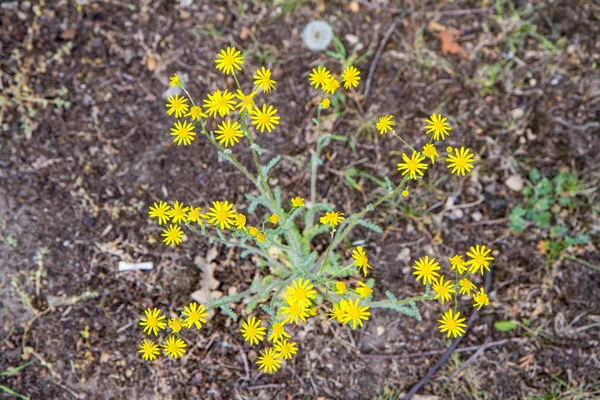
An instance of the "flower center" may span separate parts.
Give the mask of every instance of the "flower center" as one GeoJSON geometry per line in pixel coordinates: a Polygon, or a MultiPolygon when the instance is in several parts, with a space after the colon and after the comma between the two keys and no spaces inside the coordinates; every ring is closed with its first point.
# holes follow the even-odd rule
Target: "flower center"
{"type": "Polygon", "coordinates": [[[216,219],[219,221],[226,221],[228,218],[228,214],[226,211],[222,210],[216,213],[216,219]]]}
{"type": "Polygon", "coordinates": [[[351,309],[347,311],[347,315],[353,320],[358,320],[360,317],[360,313],[358,309],[351,309]]]}
{"type": "Polygon", "coordinates": [[[263,114],[259,116],[259,122],[264,125],[268,124],[270,119],[268,115],[267,114],[263,114]]]}

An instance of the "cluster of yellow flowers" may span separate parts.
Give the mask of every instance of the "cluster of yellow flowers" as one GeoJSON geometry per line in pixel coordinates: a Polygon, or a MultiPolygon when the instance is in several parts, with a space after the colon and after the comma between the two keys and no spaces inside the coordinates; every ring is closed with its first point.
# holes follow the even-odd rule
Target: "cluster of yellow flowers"
{"type": "MultiPolygon", "coordinates": [[[[273,344],[261,352],[257,362],[260,370],[269,373],[277,372],[284,360],[291,360],[299,348],[286,330],[286,324],[298,325],[317,315],[322,297],[331,303],[325,313],[328,318],[355,329],[370,319],[370,308],[385,307],[399,310],[399,305],[431,298],[428,294],[400,302],[391,294],[388,300],[371,302],[372,283],[359,280],[343,280],[341,274],[352,267],[366,277],[372,267],[363,247],[357,246],[352,251],[353,263],[343,268],[329,257],[357,223],[368,225],[362,218],[364,214],[401,191],[403,197],[408,196],[408,181],[420,178],[428,167],[427,158],[433,165],[439,156],[434,141],[444,140],[451,130],[446,118],[435,114],[426,120],[425,133],[432,134],[428,143],[419,152],[396,133],[392,115],[382,116],[375,126],[382,135],[389,132],[412,150],[411,157],[404,153],[398,167],[404,180],[382,198],[359,213],[346,217],[343,212],[332,210],[326,205],[317,202],[315,189],[319,155],[326,142],[321,135],[320,112],[330,107],[340,86],[352,92],[361,80],[360,71],[353,66],[346,66],[338,78],[324,66],[315,67],[309,74],[309,83],[320,92],[316,122],[319,136],[311,162],[311,195],[306,212],[304,198],[297,196],[290,199],[286,206],[281,203],[281,191],[272,191],[268,182],[268,171],[274,164],[264,167],[260,163],[261,148],[254,142],[249,126],[253,125],[255,131],[271,133],[280,122],[278,110],[266,102],[257,105],[258,93],[266,95],[277,89],[271,70],[263,66],[254,72],[252,88],[244,91],[236,73],[245,62],[242,53],[233,46],[220,51],[215,60],[215,67],[224,74],[232,76],[237,86],[232,92],[227,89],[207,93],[202,105],[196,104],[176,74],[171,77],[170,84],[181,88],[185,95],[175,95],[168,98],[167,113],[176,119],[170,133],[177,145],[189,146],[195,139],[197,126],[210,143],[220,150],[219,155],[233,164],[255,185],[260,195],[247,194],[247,199],[253,199],[246,215],[238,211],[233,203],[227,200],[211,202],[205,214],[202,208],[176,201],[171,205],[164,201],[155,202],[149,209],[149,216],[156,219],[159,225],[167,225],[162,234],[164,244],[177,247],[182,241],[184,234],[182,226],[228,245],[239,246],[287,272],[276,283],[279,291],[271,299],[277,310],[262,306],[269,315],[269,331],[261,325],[263,321],[254,315],[242,322],[240,332],[249,345],[257,345],[266,339],[273,344]],[[248,141],[258,176],[251,173],[235,157],[229,147],[234,147],[243,138],[248,141]],[[330,231],[331,240],[325,253],[317,260],[317,252],[312,250],[311,241],[314,235],[330,231]],[[255,226],[248,224],[257,203],[270,211],[255,226]],[[305,211],[305,226],[303,232],[295,223],[293,218],[305,211]],[[321,226],[313,226],[319,210],[330,210],[320,215],[321,226]],[[209,132],[207,125],[209,118],[213,118],[214,131],[209,132]],[[224,230],[231,230],[232,240],[227,239],[224,230]],[[328,260],[332,269],[324,268],[328,260]],[[216,237],[208,234],[209,229],[216,237]]],[[[466,256],[471,258],[467,263],[458,255],[449,260],[457,274],[455,284],[437,272],[440,268],[435,259],[423,258],[416,261],[415,274],[426,285],[432,285],[436,298],[445,304],[454,294],[455,308],[442,315],[440,330],[456,337],[463,334],[465,325],[457,310],[457,291],[468,296],[477,288],[467,278],[465,271],[489,270],[490,250],[476,245],[466,256]]],[[[168,326],[171,330],[162,347],[166,355],[177,358],[185,353],[186,344],[179,334],[182,328],[201,327],[208,310],[223,306],[210,301],[206,306],[193,303],[184,308],[181,318],[169,319],[168,326]]],[[[447,147],[447,165],[452,174],[465,176],[473,168],[474,156],[469,149],[447,147]]],[[[156,308],[147,310],[140,323],[146,333],[155,335],[168,324],[156,308]]],[[[144,359],[152,362],[160,351],[159,344],[143,339],[139,351],[144,359]]],[[[482,288],[472,295],[477,308],[490,303],[482,288]]],[[[240,294],[270,293],[268,285],[265,292],[251,288],[240,294]]],[[[234,302],[229,298],[222,304],[234,302]]]]}
{"type": "Polygon", "coordinates": [[[466,324],[464,324],[465,318],[460,318],[460,314],[457,310],[458,301],[457,290],[462,295],[472,295],[476,309],[489,305],[489,299],[483,287],[478,288],[466,277],[470,274],[474,274],[479,271],[483,276],[484,270],[490,272],[489,263],[495,259],[488,254],[492,251],[484,246],[477,245],[469,250],[466,254],[468,261],[464,260],[462,255],[456,255],[449,258],[451,270],[455,272],[455,283],[438,272],[441,268],[435,258],[423,257],[418,259],[413,267],[417,282],[421,280],[424,285],[431,284],[435,294],[434,300],[439,299],[442,304],[451,300],[454,294],[454,313],[452,308],[442,314],[441,325],[439,326],[440,332],[447,332],[447,337],[457,337],[463,335],[466,324]]]}
{"type": "MultiPolygon", "coordinates": [[[[432,114],[429,119],[425,119],[425,134],[433,133],[428,143],[424,145],[420,152],[410,145],[397,135],[394,129],[395,124],[392,115],[388,115],[380,117],[376,125],[376,129],[382,135],[388,132],[397,137],[413,151],[410,157],[406,154],[402,154],[402,160],[404,161],[397,164],[398,170],[402,172],[402,176],[408,175],[408,178],[414,180],[424,175],[423,171],[425,171],[428,167],[427,163],[423,162],[427,157],[433,166],[436,158],[440,157],[433,141],[444,140],[446,136],[450,136],[451,128],[447,122],[447,118],[443,118],[440,114],[432,114]]],[[[464,147],[456,148],[449,146],[446,148],[447,156],[445,159],[448,168],[451,169],[451,174],[466,176],[473,167],[474,155],[470,153],[470,149],[464,147]]],[[[406,197],[409,192],[405,189],[402,194],[406,197]]]]}
{"type": "MultiPolygon", "coordinates": [[[[162,346],[164,354],[175,359],[180,357],[185,354],[187,345],[180,335],[182,328],[190,329],[194,326],[199,330],[206,321],[207,314],[204,305],[193,302],[185,307],[179,318],[172,318],[166,321],[166,315],[161,315],[161,311],[157,308],[149,308],[145,310],[145,317],[142,317],[139,324],[144,327],[143,332],[149,335],[159,336],[159,331],[164,329],[168,326],[171,332],[167,336],[162,346]]],[[[153,361],[160,352],[160,348],[159,344],[151,340],[143,339],[139,346],[139,352],[144,360],[153,361]]]]}
{"type": "MultiPolygon", "coordinates": [[[[228,89],[215,91],[207,94],[207,99],[203,100],[203,106],[196,105],[190,97],[176,95],[169,97],[166,106],[168,115],[172,115],[176,118],[188,117],[190,121],[176,121],[171,131],[174,141],[178,145],[188,146],[195,138],[195,123],[199,121],[204,134],[211,139],[203,120],[211,117],[229,118],[220,122],[215,132],[215,137],[219,144],[227,147],[236,145],[248,130],[244,118],[230,118],[230,113],[238,108],[240,114],[244,113],[250,116],[251,122],[261,133],[266,129],[269,133],[279,124],[280,118],[277,114],[278,110],[271,105],[263,103],[261,108],[255,104],[255,97],[260,89],[266,94],[274,90],[276,82],[271,77],[271,70],[263,67],[255,71],[252,91],[244,93],[235,74],[235,70],[241,70],[241,66],[244,62],[240,51],[233,47],[229,47],[225,50],[222,50],[215,61],[217,69],[226,74],[233,75],[238,85],[237,93],[232,93],[228,89]],[[188,97],[192,104],[191,109],[188,103],[188,97]]],[[[180,86],[187,93],[181,82],[180,78],[175,73],[170,80],[171,86],[180,86]]]]}
{"type": "MultiPolygon", "coordinates": [[[[317,315],[319,307],[315,304],[317,292],[313,283],[307,279],[299,278],[285,288],[282,299],[285,305],[280,307],[281,316],[271,323],[268,340],[273,343],[272,347],[262,350],[257,360],[257,364],[262,371],[269,373],[275,372],[280,368],[282,360],[289,360],[298,352],[297,344],[288,340],[292,337],[285,330],[285,324],[298,324],[305,322],[309,318],[317,315]]],[[[341,280],[336,282],[331,287],[325,284],[323,288],[324,294],[332,300],[332,306],[327,315],[329,320],[336,319],[339,323],[351,325],[354,330],[358,326],[363,327],[363,321],[368,320],[370,315],[369,306],[360,304],[361,299],[366,299],[371,295],[372,289],[363,282],[359,281],[355,290],[355,295],[347,291],[347,284],[341,280]],[[329,293],[331,288],[335,295],[329,293]]],[[[262,321],[253,316],[246,321],[242,321],[240,331],[245,341],[252,345],[260,344],[267,335],[266,328],[261,326],[262,321]]],[[[352,256],[354,260],[353,264],[367,276],[367,270],[372,268],[362,247],[358,246],[353,251],[352,256]]]]}
{"type": "MultiPolygon", "coordinates": [[[[322,98],[319,104],[320,107],[326,109],[330,107],[331,103],[330,97],[326,95],[333,95],[340,86],[340,83],[327,68],[320,66],[315,69],[313,69],[309,76],[309,82],[317,89],[322,89],[322,98]]],[[[361,78],[360,77],[360,71],[353,66],[348,66],[342,73],[341,78],[345,89],[350,90],[357,87],[361,78]]]]}
{"type": "MultiPolygon", "coordinates": [[[[195,222],[202,227],[204,219],[210,224],[221,230],[232,229],[243,231],[260,243],[266,242],[269,229],[260,229],[255,226],[247,226],[247,216],[236,211],[233,204],[226,200],[224,201],[213,201],[207,213],[203,215],[201,207],[185,206],[183,202],[175,201],[172,206],[163,201],[155,202],[149,209],[149,217],[156,218],[159,225],[170,223],[162,232],[163,242],[167,245],[174,247],[182,242],[184,233],[179,225],[185,224],[192,229],[190,224],[195,222]]],[[[321,223],[334,227],[344,220],[343,213],[339,212],[328,212],[320,218],[321,223]]],[[[297,196],[290,200],[292,209],[304,207],[304,198],[297,196]]],[[[280,222],[280,214],[271,214],[266,218],[266,222],[276,225],[280,222]]]]}

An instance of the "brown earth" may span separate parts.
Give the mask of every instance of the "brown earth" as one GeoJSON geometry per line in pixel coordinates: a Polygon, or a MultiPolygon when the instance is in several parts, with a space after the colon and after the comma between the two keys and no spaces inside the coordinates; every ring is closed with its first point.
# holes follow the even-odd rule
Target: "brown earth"
{"type": "MultiPolygon", "coordinates": [[[[215,246],[193,235],[174,251],[159,243],[160,230],[146,218],[148,204],[164,197],[202,205],[219,198],[245,205],[244,193],[253,190],[233,166],[218,161],[216,151],[202,139],[187,148],[173,146],[168,133],[172,121],[164,112],[163,94],[173,73],[188,74],[190,92],[198,97],[224,86],[223,77],[214,67],[214,55],[229,44],[245,50],[244,82],[258,66],[268,65],[279,85],[268,101],[276,105],[283,120],[274,133],[257,136],[266,161],[276,154],[284,156],[271,179],[290,195],[309,196],[309,160],[316,93],[307,86],[308,71],[320,61],[337,72],[343,65],[325,53],[310,52],[299,37],[307,21],[326,19],[348,50],[360,45],[361,94],[381,40],[392,23],[396,23],[377,63],[367,102],[348,97],[344,114],[328,120],[334,132],[356,141],[356,152],[344,142],[331,142],[319,180],[319,196],[349,214],[385,192],[369,179],[359,179],[364,195],[340,176],[349,165],[379,178],[400,179],[395,167],[403,148],[390,136],[379,136],[372,130],[377,116],[395,114],[399,130],[410,143],[424,144],[423,119],[436,110],[450,116],[453,129],[448,144],[469,146],[480,157],[475,172],[467,179],[449,178],[442,168],[431,170],[406,200],[377,209],[370,219],[389,228],[383,236],[358,228],[351,240],[365,242],[374,266],[377,299],[389,290],[404,298],[421,293],[409,270],[413,259],[428,253],[453,255],[478,241],[496,249],[489,307],[483,308],[460,348],[510,339],[492,347],[456,353],[419,393],[442,399],[598,398],[600,391],[599,331],[600,275],[596,270],[565,259],[548,268],[539,246],[544,231],[531,226],[522,235],[512,232],[505,217],[523,198],[504,184],[510,176],[524,176],[534,166],[550,177],[561,168],[571,168],[587,180],[588,195],[568,218],[572,227],[590,234],[591,244],[567,249],[570,254],[600,266],[598,199],[600,135],[600,7],[593,1],[460,1],[444,4],[428,1],[275,1],[179,1],[1,1],[0,6],[0,302],[0,372],[34,361],[19,373],[0,378],[0,384],[32,399],[215,398],[321,398],[344,399],[396,398],[407,392],[441,355],[401,358],[364,357],[359,354],[411,354],[445,350],[449,343],[436,329],[440,305],[420,304],[424,321],[418,322],[390,311],[376,310],[364,329],[353,331],[316,317],[296,332],[301,352],[274,376],[261,375],[252,363],[257,353],[242,342],[237,323],[217,313],[198,334],[197,342],[183,359],[144,363],[136,352],[142,334],[137,324],[142,309],[152,306],[175,313],[199,287],[201,276],[193,260],[215,246]],[[443,55],[433,22],[460,30],[458,54],[443,55]],[[116,272],[120,261],[153,261],[153,271],[116,272]],[[528,321],[505,333],[494,328],[494,321],[528,321]]],[[[243,290],[251,282],[256,266],[233,250],[217,246],[219,267],[215,273],[220,291],[243,290]]],[[[236,148],[236,153],[247,166],[252,164],[250,149],[236,148]]],[[[0,389],[0,398],[12,398],[0,389]]]]}

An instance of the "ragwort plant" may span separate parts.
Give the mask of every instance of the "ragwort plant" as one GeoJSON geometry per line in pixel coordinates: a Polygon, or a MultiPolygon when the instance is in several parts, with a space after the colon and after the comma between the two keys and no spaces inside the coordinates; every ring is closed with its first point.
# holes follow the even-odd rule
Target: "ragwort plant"
{"type": "MultiPolygon", "coordinates": [[[[177,200],[170,204],[162,200],[150,207],[149,216],[165,227],[162,234],[165,245],[178,247],[182,242],[185,229],[210,241],[239,248],[242,258],[253,254],[259,261],[260,272],[246,291],[216,299],[208,298],[206,304],[192,303],[184,307],[181,317],[167,320],[159,309],[147,309],[140,323],[148,335],[160,337],[160,331],[170,328],[160,344],[144,338],[139,351],[144,359],[152,361],[163,351],[166,356],[177,358],[185,353],[184,329],[201,328],[210,310],[217,309],[233,319],[239,318],[230,305],[244,299],[247,320],[241,322],[240,336],[251,346],[267,343],[257,360],[260,371],[273,373],[298,352],[298,347],[285,325],[300,325],[324,310],[329,319],[356,329],[370,319],[372,309],[387,308],[421,320],[416,302],[437,300],[455,303],[440,319],[440,331],[456,338],[464,333],[465,323],[458,309],[458,294],[471,295],[477,308],[489,303],[487,295],[468,279],[468,275],[489,270],[490,249],[479,245],[470,248],[466,262],[460,254],[449,258],[455,281],[440,273],[441,268],[436,259],[426,256],[415,261],[414,275],[425,287],[422,295],[401,300],[388,290],[386,299],[373,300],[373,278],[365,282],[354,277],[366,278],[373,268],[363,247],[358,246],[352,250],[352,260],[345,260],[339,247],[358,224],[381,234],[382,228],[364,218],[377,207],[399,196],[409,196],[409,183],[422,177],[439,156],[435,143],[450,135],[451,128],[441,115],[432,115],[426,122],[425,131],[430,141],[419,151],[408,143],[395,131],[393,115],[382,116],[375,126],[381,135],[389,133],[400,140],[409,151],[397,165],[402,178],[396,185],[386,178],[388,193],[358,212],[347,216],[330,204],[317,200],[317,175],[320,164],[320,154],[329,143],[332,134],[322,132],[321,115],[330,109],[332,96],[341,89],[340,79],[322,65],[310,71],[309,82],[319,96],[317,114],[315,120],[318,138],[308,167],[311,171],[310,198],[306,200],[294,193],[284,197],[279,186],[272,187],[268,182],[269,175],[280,159],[279,155],[263,165],[261,161],[262,149],[254,140],[257,132],[271,134],[280,123],[279,110],[265,100],[278,84],[271,77],[271,69],[261,68],[254,73],[253,86],[240,82],[238,75],[244,62],[241,52],[230,46],[220,52],[215,61],[217,70],[233,77],[237,85],[236,92],[221,89],[208,94],[202,105],[194,101],[176,74],[171,79],[171,84],[180,86],[186,96],[176,95],[168,99],[167,114],[176,118],[171,134],[176,145],[190,146],[194,143],[197,134],[217,148],[219,160],[231,163],[255,186],[257,192],[245,194],[248,204],[245,212],[226,199],[216,199],[206,209],[177,200]],[[240,146],[249,146],[254,160],[254,172],[243,165],[233,152],[240,146]],[[314,237],[327,232],[330,241],[322,254],[313,245],[314,237]],[[217,130],[209,131],[207,121],[211,118],[219,121],[217,130]],[[258,306],[264,312],[265,320],[253,315],[258,306]]],[[[445,160],[452,175],[464,176],[473,168],[474,156],[469,149],[447,147],[445,160]]],[[[359,69],[349,65],[340,75],[344,90],[354,91],[361,81],[359,69]]]]}

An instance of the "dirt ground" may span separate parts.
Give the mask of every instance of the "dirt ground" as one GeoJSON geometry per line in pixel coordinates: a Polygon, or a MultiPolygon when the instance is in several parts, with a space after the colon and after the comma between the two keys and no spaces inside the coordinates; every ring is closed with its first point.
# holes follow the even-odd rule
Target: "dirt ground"
{"type": "MultiPolygon", "coordinates": [[[[287,193],[308,197],[310,173],[306,167],[315,138],[309,125],[318,99],[307,83],[308,72],[320,61],[338,72],[342,63],[326,53],[307,50],[300,35],[305,24],[318,18],[328,21],[346,48],[367,55],[356,65],[362,72],[361,97],[377,52],[391,25],[395,24],[378,58],[367,101],[348,97],[344,113],[327,120],[335,134],[347,136],[356,143],[356,151],[344,142],[331,142],[319,179],[319,196],[349,214],[386,192],[370,179],[357,177],[364,195],[342,177],[350,166],[382,179],[400,180],[395,165],[403,148],[389,136],[378,136],[372,128],[379,115],[395,114],[399,130],[411,143],[423,143],[422,120],[437,110],[450,117],[453,130],[448,144],[469,146],[479,157],[474,173],[467,179],[448,178],[439,168],[413,188],[407,203],[390,204],[377,210],[370,218],[387,229],[383,236],[359,228],[351,239],[365,241],[373,260],[377,299],[389,289],[402,298],[419,294],[421,289],[410,274],[412,259],[430,253],[451,255],[477,242],[489,244],[495,251],[489,308],[484,308],[458,348],[475,347],[455,353],[419,392],[421,399],[569,399],[600,398],[600,271],[564,258],[547,263],[545,231],[532,225],[519,234],[510,229],[507,216],[523,199],[519,185],[533,167],[549,178],[566,168],[584,178],[586,193],[564,217],[574,231],[587,233],[590,243],[566,248],[565,253],[600,266],[600,216],[598,188],[600,181],[600,5],[593,1],[361,1],[157,0],[7,1],[0,2],[0,373],[32,361],[18,373],[0,377],[0,385],[33,399],[189,399],[397,399],[418,382],[450,343],[436,329],[440,305],[420,303],[421,323],[388,310],[377,310],[364,329],[353,331],[316,317],[298,331],[300,353],[273,377],[259,373],[253,363],[257,353],[244,344],[236,322],[216,313],[183,359],[144,363],[136,352],[142,331],[137,325],[142,309],[153,306],[175,313],[200,286],[201,275],[193,259],[215,248],[219,265],[215,273],[223,294],[248,287],[256,268],[236,251],[211,244],[193,236],[173,251],[160,243],[160,230],[147,219],[147,206],[163,197],[202,204],[226,198],[244,206],[248,183],[230,164],[220,162],[210,144],[198,140],[188,148],[174,147],[168,134],[172,121],[164,111],[163,94],[173,73],[188,74],[190,91],[198,98],[224,85],[223,76],[214,67],[214,55],[229,44],[245,50],[245,80],[260,65],[271,67],[278,86],[270,101],[278,106],[282,123],[273,134],[257,136],[266,160],[279,153],[284,157],[271,179],[287,193]],[[153,262],[152,271],[117,272],[118,261],[153,262]],[[456,27],[461,37],[454,43],[441,43],[439,29],[456,27]],[[519,322],[507,332],[495,328],[496,321],[519,322]]],[[[251,153],[241,148],[237,155],[251,166],[251,153]]],[[[15,397],[0,389],[1,399],[15,397]]]]}

